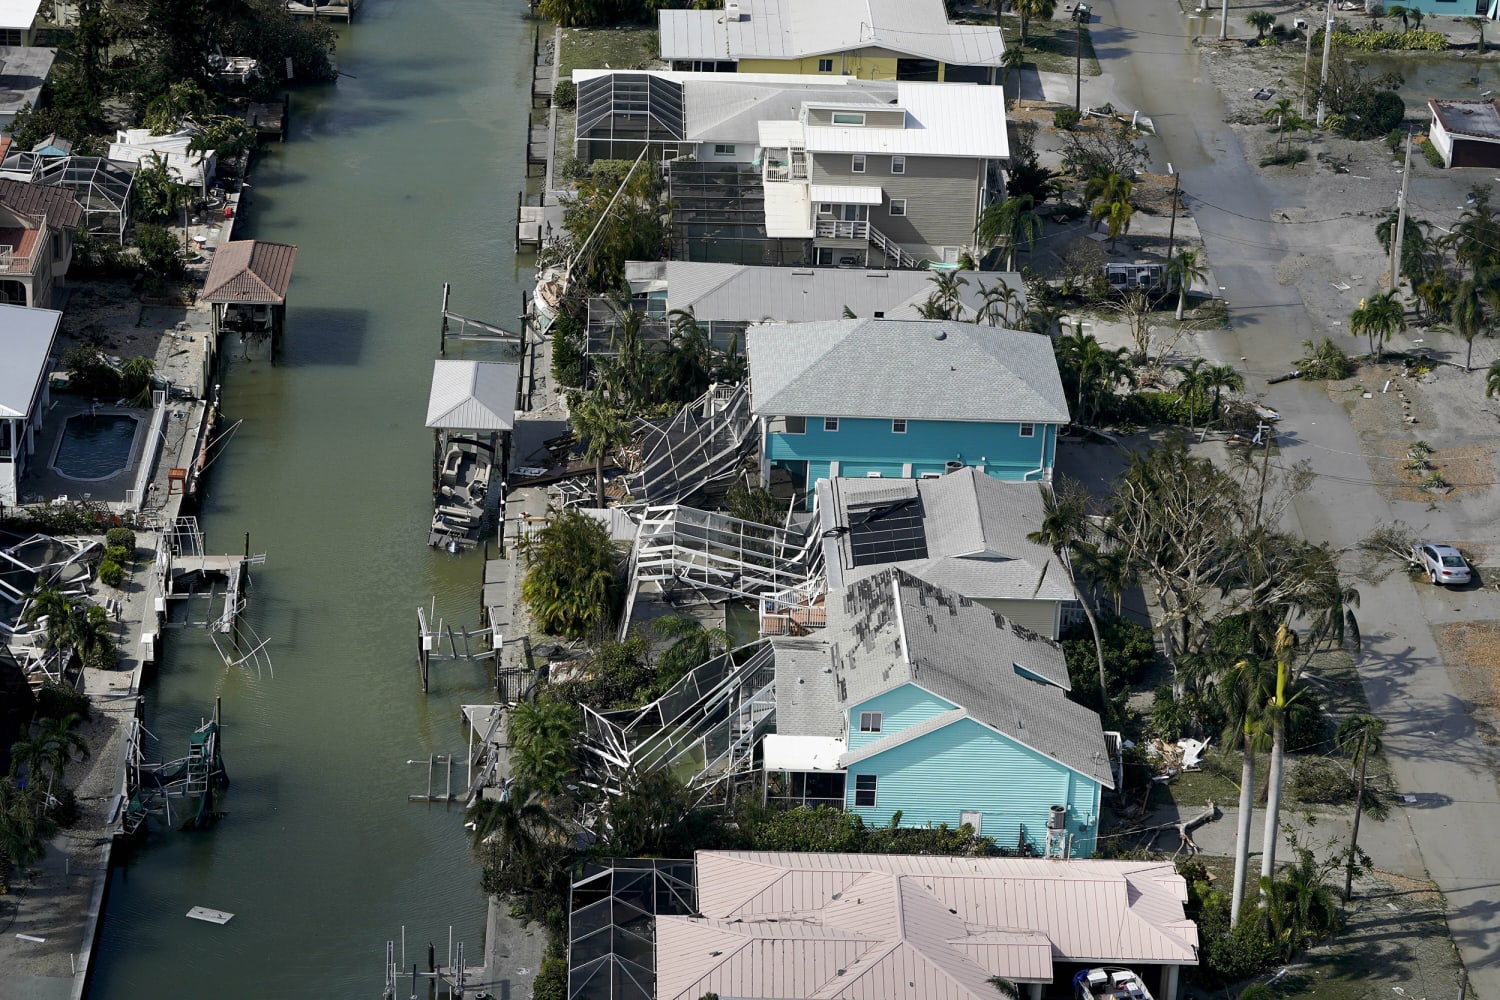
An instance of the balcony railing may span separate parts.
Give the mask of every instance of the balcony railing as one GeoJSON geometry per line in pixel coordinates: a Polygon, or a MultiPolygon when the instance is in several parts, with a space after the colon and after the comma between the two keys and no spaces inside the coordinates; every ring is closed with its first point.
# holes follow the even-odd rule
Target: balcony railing
{"type": "Polygon", "coordinates": [[[820,220],[816,223],[815,236],[821,238],[852,239],[869,240],[870,224],[866,221],[820,220]]]}

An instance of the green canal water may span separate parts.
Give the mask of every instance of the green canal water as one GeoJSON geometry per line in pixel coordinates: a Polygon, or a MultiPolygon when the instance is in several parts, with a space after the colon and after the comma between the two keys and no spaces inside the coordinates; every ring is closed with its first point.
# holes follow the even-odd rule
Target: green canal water
{"type": "Polygon", "coordinates": [[[183,756],[189,732],[223,698],[225,759],[232,782],[219,826],[201,834],[156,829],[115,873],[95,958],[91,998],[378,997],[386,944],[406,930],[408,961],[423,960],[429,940],[444,955],[451,926],[471,965],[481,960],[484,906],[458,806],[408,804],[407,794],[426,790],[426,769],[406,761],[465,748],[458,705],[488,698],[485,671],[474,664],[435,665],[431,695],[421,694],[415,664],[416,608],[434,598],[451,622],[477,624],[481,560],[427,550],[432,439],[423,424],[443,281],[453,282],[453,310],[513,327],[522,288],[512,255],[515,193],[522,182],[533,26],[520,0],[452,0],[443,4],[366,0],[354,25],[341,31],[338,84],[293,95],[290,142],[270,149],[257,165],[241,235],[298,244],[284,364],[237,360],[226,381],[226,417],[245,420],[213,470],[201,519],[210,551],[239,551],[246,531],[268,562],[254,570],[248,621],[268,641],[275,677],[224,665],[201,630],[174,631],[147,699],[157,759],[183,756]],[[194,904],[235,913],[224,927],[184,919],[194,904]]]}

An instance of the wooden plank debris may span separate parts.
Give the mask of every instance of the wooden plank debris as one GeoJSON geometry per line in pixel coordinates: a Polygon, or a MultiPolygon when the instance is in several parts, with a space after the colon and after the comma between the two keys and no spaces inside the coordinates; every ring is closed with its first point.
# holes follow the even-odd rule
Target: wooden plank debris
{"type": "Polygon", "coordinates": [[[228,912],[200,906],[194,906],[186,914],[188,918],[221,925],[225,924],[235,915],[228,912]]]}

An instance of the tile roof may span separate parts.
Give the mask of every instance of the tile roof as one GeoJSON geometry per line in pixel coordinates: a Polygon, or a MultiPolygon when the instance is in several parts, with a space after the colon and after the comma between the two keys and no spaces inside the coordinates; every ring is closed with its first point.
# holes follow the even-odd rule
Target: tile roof
{"type": "Polygon", "coordinates": [[[56,228],[77,228],[82,218],[82,207],[72,191],[61,187],[37,184],[11,179],[0,179],[0,203],[15,211],[33,218],[46,217],[49,226],[56,228]]]}
{"type": "Polygon", "coordinates": [[[1185,915],[1186,884],[1169,863],[1074,860],[699,851],[697,855],[699,917],[665,916],[657,921],[657,996],[664,1000],[695,1000],[708,991],[753,1000],[788,997],[868,1000],[994,1000],[993,975],[1020,982],[1051,982],[1054,963],[1197,964],[1197,928],[1185,915]]]}
{"type": "Polygon", "coordinates": [[[32,308],[18,305],[0,304],[0,417],[21,418],[27,417],[48,370],[48,357],[53,347],[62,314],[55,310],[32,308]]]}
{"type": "Polygon", "coordinates": [[[911,492],[919,497],[928,553],[927,559],[854,567],[847,535],[829,531],[848,523],[848,511],[880,503],[888,488],[882,480],[840,477],[817,482],[817,508],[824,537],[824,554],[830,587],[838,588],[893,564],[919,578],[972,599],[998,599],[1066,601],[1076,599],[1065,572],[1049,549],[1026,538],[1042,524],[1042,502],[1039,484],[1003,482],[969,466],[935,479],[908,481],[911,492]]]}
{"type": "Polygon", "coordinates": [[[746,341],[751,373],[752,408],[757,415],[793,415],[999,422],[1066,423],[1069,415],[1050,338],[1038,334],[943,320],[858,319],[788,324],[760,324],[748,328],[746,341]]]}
{"type": "Polygon", "coordinates": [[[297,246],[256,240],[229,241],[219,246],[205,281],[201,300],[212,303],[284,304],[297,250],[297,246]]]}
{"type": "Polygon", "coordinates": [[[871,698],[909,683],[918,686],[964,711],[968,717],[1108,788],[1115,787],[1099,715],[1065,697],[1069,682],[1061,647],[976,603],[896,569],[887,569],[828,596],[828,625],[816,639],[773,639],[776,658],[777,731],[794,735],[842,736],[847,711],[871,698]],[[1017,666],[1038,678],[1022,676],[1017,666]]]}
{"type": "Polygon", "coordinates": [[[436,360],[434,364],[426,421],[428,428],[487,430],[508,430],[513,429],[520,368],[517,364],[460,360],[436,360]]]}
{"type": "Polygon", "coordinates": [[[949,24],[941,0],[820,0],[815,4],[786,0],[739,0],[741,19],[729,21],[722,10],[663,10],[659,12],[660,53],[667,60],[791,59],[869,48],[883,48],[902,54],[962,65],[999,66],[1004,50],[1003,32],[996,26],[949,24]]]}

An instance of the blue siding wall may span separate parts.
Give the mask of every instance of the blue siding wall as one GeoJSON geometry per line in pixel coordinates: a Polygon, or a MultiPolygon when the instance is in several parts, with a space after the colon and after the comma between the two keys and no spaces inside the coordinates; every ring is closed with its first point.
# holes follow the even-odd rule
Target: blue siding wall
{"type": "Polygon", "coordinates": [[[1094,851],[1100,796],[1099,785],[1047,757],[1018,744],[968,718],[849,767],[846,806],[870,825],[887,826],[894,811],[902,811],[901,826],[947,825],[957,828],[962,811],[982,811],[982,834],[994,838],[1001,847],[1016,849],[1022,832],[1039,854],[1045,847],[1045,831],[1050,805],[1066,803],[1074,857],[1087,857],[1094,851]],[[877,775],[877,799],[875,807],[855,807],[856,777],[860,775],[877,775]]]}
{"type": "Polygon", "coordinates": [[[809,491],[816,480],[830,477],[830,463],[839,462],[839,476],[860,477],[875,471],[886,477],[919,476],[925,473],[942,473],[950,460],[983,467],[986,473],[998,479],[1013,481],[1043,479],[1055,460],[1057,425],[1035,423],[1033,437],[1021,437],[1019,424],[945,421],[909,421],[905,433],[894,433],[891,420],[841,419],[838,431],[826,431],[821,417],[807,417],[805,434],[768,433],[764,451],[769,462],[808,461],[809,491]]]}
{"type": "Polygon", "coordinates": [[[848,719],[848,746],[850,750],[858,749],[873,741],[892,737],[906,728],[959,707],[914,685],[907,684],[890,692],[867,700],[851,710],[848,719]],[[882,713],[881,733],[863,733],[859,731],[860,713],[873,711],[882,713]]]}

